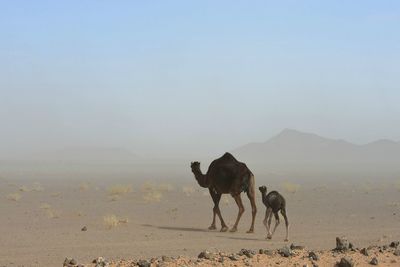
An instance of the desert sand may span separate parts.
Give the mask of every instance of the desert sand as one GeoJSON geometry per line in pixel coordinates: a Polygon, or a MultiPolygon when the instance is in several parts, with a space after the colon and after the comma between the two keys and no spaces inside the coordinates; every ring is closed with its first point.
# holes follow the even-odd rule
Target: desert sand
{"type": "MultiPolygon", "coordinates": [[[[97,173],[57,172],[17,172],[3,169],[0,181],[0,266],[61,266],[66,257],[72,257],[80,263],[88,264],[100,256],[110,261],[149,259],[160,256],[175,257],[181,256],[185,259],[196,259],[200,251],[206,250],[236,253],[243,248],[255,250],[264,249],[277,249],[292,243],[304,246],[308,250],[329,250],[335,247],[335,237],[344,235],[358,248],[374,245],[381,246],[400,239],[400,188],[396,176],[377,179],[375,175],[362,177],[340,174],[327,177],[316,175],[312,177],[305,175],[283,177],[275,174],[256,174],[256,186],[264,184],[271,190],[278,190],[286,197],[288,217],[290,222],[290,239],[288,243],[283,241],[285,232],[283,224],[279,226],[272,240],[266,240],[266,231],[262,223],[266,211],[257,193],[258,214],[256,218],[255,233],[245,234],[250,224],[250,205],[246,195],[241,195],[246,209],[236,233],[213,231],[208,230],[212,217],[212,202],[207,190],[199,187],[187,166],[187,170],[165,174],[151,170],[147,173],[106,173],[101,170],[97,173]]],[[[224,196],[221,202],[221,212],[230,227],[236,218],[237,208],[231,196],[224,196]]],[[[252,261],[253,266],[258,261],[263,265],[265,255],[256,255],[252,261]]],[[[294,265],[289,259],[279,257],[280,266],[294,265]]],[[[366,264],[371,257],[357,261],[366,264]]],[[[305,252],[297,252],[301,258],[305,252]]],[[[386,261],[381,254],[380,262],[386,261]]]]}

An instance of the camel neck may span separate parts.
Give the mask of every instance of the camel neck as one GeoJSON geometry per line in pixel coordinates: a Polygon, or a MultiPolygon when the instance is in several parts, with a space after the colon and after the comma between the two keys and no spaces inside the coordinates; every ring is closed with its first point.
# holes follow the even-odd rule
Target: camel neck
{"type": "Polygon", "coordinates": [[[207,188],[208,186],[208,180],[206,175],[202,174],[201,170],[197,170],[193,171],[193,172],[198,183],[201,187],[207,188]]]}

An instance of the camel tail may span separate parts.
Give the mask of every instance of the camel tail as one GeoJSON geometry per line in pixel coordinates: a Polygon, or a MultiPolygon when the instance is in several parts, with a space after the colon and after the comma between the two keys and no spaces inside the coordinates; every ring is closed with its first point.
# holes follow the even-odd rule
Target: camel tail
{"type": "Polygon", "coordinates": [[[255,181],[253,173],[249,170],[248,173],[245,178],[242,185],[242,191],[248,193],[251,191],[255,192],[254,191],[255,181]]]}

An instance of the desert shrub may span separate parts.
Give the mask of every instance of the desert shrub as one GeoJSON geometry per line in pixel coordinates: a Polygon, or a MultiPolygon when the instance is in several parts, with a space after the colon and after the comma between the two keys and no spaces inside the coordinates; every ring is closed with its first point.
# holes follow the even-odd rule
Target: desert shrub
{"type": "Polygon", "coordinates": [[[288,193],[295,193],[300,190],[300,185],[294,183],[288,182],[284,182],[282,185],[283,190],[288,193]]]}
{"type": "Polygon", "coordinates": [[[111,195],[123,195],[132,192],[132,187],[131,185],[127,185],[117,184],[118,185],[114,185],[108,188],[108,193],[111,195]]]}
{"type": "Polygon", "coordinates": [[[13,201],[19,201],[21,199],[21,195],[20,194],[16,192],[17,193],[11,193],[7,195],[7,199],[13,201]]]}

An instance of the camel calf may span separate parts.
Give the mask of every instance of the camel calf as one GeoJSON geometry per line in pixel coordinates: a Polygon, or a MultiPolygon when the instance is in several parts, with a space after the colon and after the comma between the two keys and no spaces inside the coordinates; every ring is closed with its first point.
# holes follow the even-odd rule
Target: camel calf
{"type": "Polygon", "coordinates": [[[266,212],[265,217],[263,222],[267,230],[267,238],[270,240],[280,222],[279,220],[279,216],[278,212],[280,211],[285,220],[286,228],[286,236],[285,241],[288,241],[289,235],[289,223],[286,214],[286,202],[284,198],[281,194],[276,191],[272,191],[267,194],[267,187],[262,185],[259,189],[261,193],[263,202],[266,207],[266,212]],[[274,228],[271,233],[270,229],[272,217],[272,214],[274,214],[275,220],[275,224],[274,228]]]}

